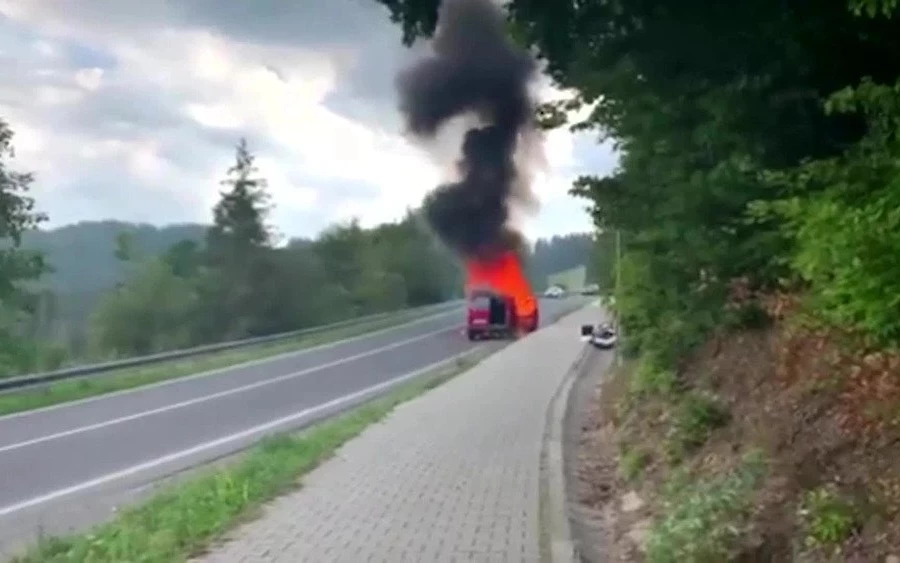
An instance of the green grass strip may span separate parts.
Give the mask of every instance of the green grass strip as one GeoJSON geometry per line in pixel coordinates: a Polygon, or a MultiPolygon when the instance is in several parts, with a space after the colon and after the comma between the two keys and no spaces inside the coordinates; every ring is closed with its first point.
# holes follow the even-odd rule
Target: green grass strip
{"type": "Polygon", "coordinates": [[[129,368],[97,376],[64,380],[34,389],[0,395],[0,416],[16,413],[130,389],[219,369],[333,342],[391,327],[439,313],[434,311],[401,314],[384,319],[347,326],[308,335],[285,341],[246,348],[213,353],[199,357],[140,367],[129,368]]]}
{"type": "Polygon", "coordinates": [[[358,435],[367,427],[384,419],[397,406],[437,386],[469,368],[482,358],[479,353],[460,360],[453,366],[422,377],[377,400],[300,433],[281,435],[264,440],[235,464],[174,485],[142,504],[124,511],[113,520],[87,533],[43,540],[29,552],[13,559],[11,563],[121,563],[125,562],[172,563],[200,554],[232,527],[244,521],[266,502],[301,485],[300,478],[327,459],[341,446],[358,435]]]}

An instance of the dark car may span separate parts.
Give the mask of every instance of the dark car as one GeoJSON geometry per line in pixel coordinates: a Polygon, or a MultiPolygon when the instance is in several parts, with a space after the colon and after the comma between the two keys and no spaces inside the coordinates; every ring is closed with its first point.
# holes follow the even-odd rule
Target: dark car
{"type": "Polygon", "coordinates": [[[582,289],[581,294],[584,295],[597,295],[600,293],[600,289],[599,285],[595,284],[589,284],[582,289]]]}

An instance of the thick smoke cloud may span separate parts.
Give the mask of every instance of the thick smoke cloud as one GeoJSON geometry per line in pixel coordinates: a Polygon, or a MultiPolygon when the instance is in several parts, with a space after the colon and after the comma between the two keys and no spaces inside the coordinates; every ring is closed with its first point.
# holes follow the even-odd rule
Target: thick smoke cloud
{"type": "Polygon", "coordinates": [[[469,112],[477,116],[480,126],[467,131],[462,142],[462,160],[459,164],[460,180],[439,186],[425,198],[425,215],[436,234],[450,247],[467,258],[484,257],[490,253],[517,248],[521,237],[509,224],[509,208],[520,199],[530,199],[526,177],[518,171],[514,160],[517,144],[523,142],[532,130],[534,103],[528,92],[537,65],[529,54],[515,46],[507,37],[503,13],[489,0],[444,0],[439,17],[438,28],[432,44],[433,53],[402,73],[398,78],[400,106],[410,132],[421,139],[432,139],[449,119],[469,112]]]}

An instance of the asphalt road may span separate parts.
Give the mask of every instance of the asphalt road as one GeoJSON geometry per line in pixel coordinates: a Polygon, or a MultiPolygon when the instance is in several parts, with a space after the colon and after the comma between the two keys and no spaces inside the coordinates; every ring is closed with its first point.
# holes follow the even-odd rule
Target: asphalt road
{"type": "MultiPolygon", "coordinates": [[[[52,534],[62,525],[84,527],[86,519],[100,521],[105,514],[80,514],[76,508],[116,489],[139,487],[172,474],[237,452],[273,432],[302,427],[367,399],[397,383],[481,345],[500,347],[504,343],[472,344],[463,335],[464,313],[461,309],[367,335],[217,371],[68,404],[0,418],[0,553],[46,526],[52,534]]],[[[541,301],[542,325],[546,325],[587,302],[581,298],[541,301]]]]}

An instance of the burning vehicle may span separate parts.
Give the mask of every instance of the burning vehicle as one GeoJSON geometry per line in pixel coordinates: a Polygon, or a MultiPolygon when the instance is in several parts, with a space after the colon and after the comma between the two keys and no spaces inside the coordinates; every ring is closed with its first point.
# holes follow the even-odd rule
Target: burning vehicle
{"type": "Polygon", "coordinates": [[[530,187],[531,167],[544,162],[535,121],[536,104],[530,89],[538,67],[532,56],[509,40],[503,11],[491,0],[443,0],[430,53],[399,74],[397,80],[400,110],[411,138],[434,150],[434,140],[455,117],[470,125],[462,137],[452,179],[429,192],[423,203],[424,215],[432,231],[449,248],[454,251],[466,268],[466,294],[469,304],[467,330],[469,338],[522,335],[538,329],[538,302],[525,276],[519,253],[524,239],[512,219],[513,211],[525,211],[537,204],[530,187]]]}
{"type": "Polygon", "coordinates": [[[469,277],[466,289],[467,297],[467,335],[470,340],[489,338],[515,338],[536,330],[539,322],[539,313],[537,302],[519,265],[518,258],[512,251],[492,261],[474,261],[466,266],[469,277]]]}

